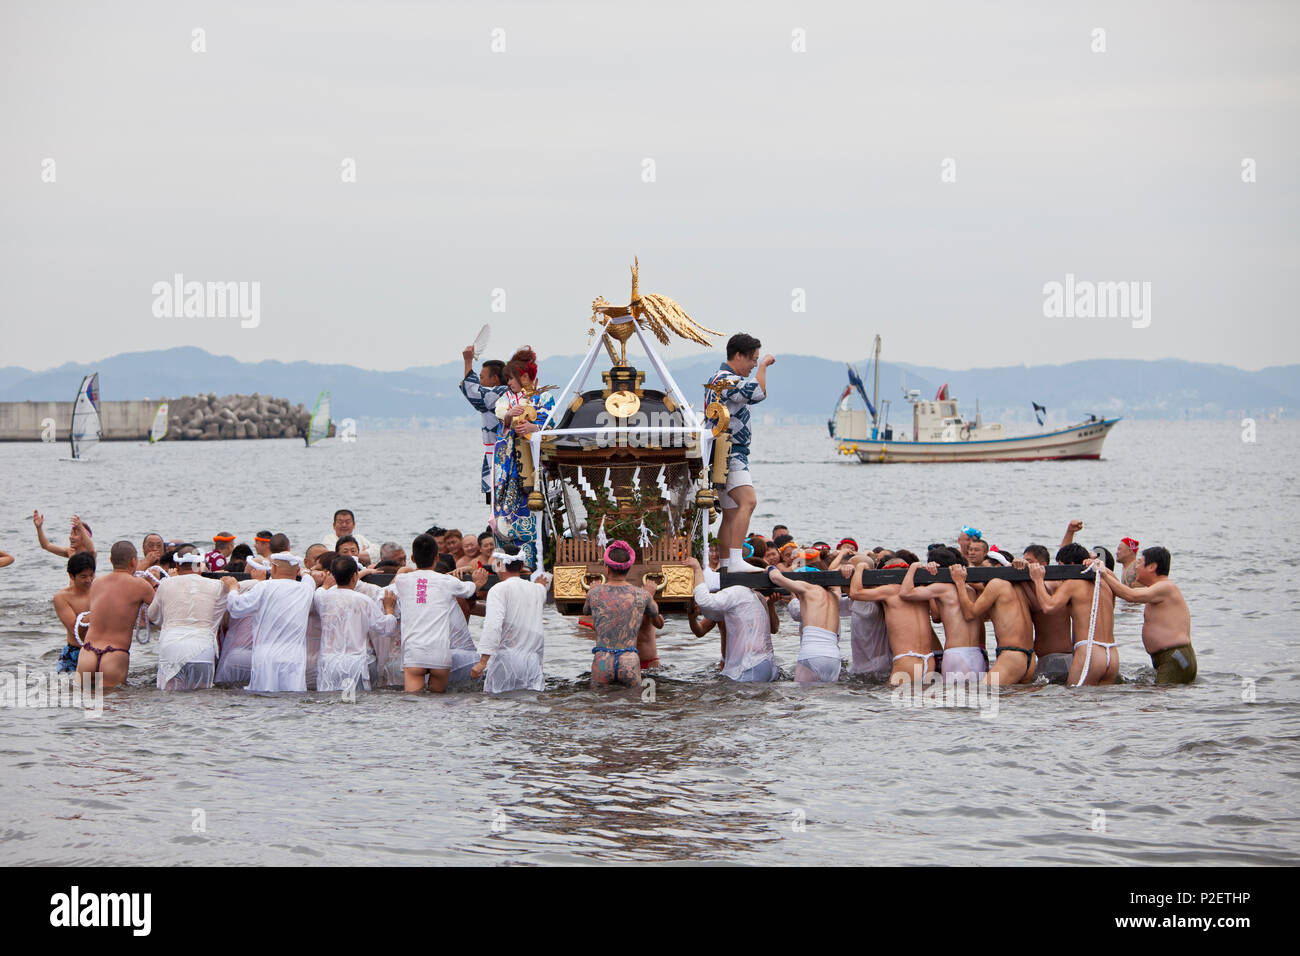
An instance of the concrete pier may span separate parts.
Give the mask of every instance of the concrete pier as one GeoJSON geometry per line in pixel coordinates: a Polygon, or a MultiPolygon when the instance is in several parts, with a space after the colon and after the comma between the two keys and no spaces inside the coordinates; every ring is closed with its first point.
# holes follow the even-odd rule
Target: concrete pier
{"type": "MultiPolygon", "coordinates": [[[[288,400],[259,394],[218,396],[209,392],[205,395],[169,398],[169,428],[166,441],[274,438],[295,437],[305,432],[311,413],[301,404],[293,405],[288,400]]],[[[74,403],[69,401],[45,401],[41,402],[0,402],[0,441],[67,441],[74,403]]],[[[159,402],[165,399],[152,400],[101,401],[100,409],[104,440],[147,440],[159,402]]]]}
{"type": "MultiPolygon", "coordinates": [[[[0,441],[67,441],[74,403],[70,401],[46,401],[42,402],[0,402],[0,441]]],[[[105,440],[136,440],[147,439],[158,402],[137,400],[133,401],[105,401],[101,403],[101,418],[105,440]]]]}

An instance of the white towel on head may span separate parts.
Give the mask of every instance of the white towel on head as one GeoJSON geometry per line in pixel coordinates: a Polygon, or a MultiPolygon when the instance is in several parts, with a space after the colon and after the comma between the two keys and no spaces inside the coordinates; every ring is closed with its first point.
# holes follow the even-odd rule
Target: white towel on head
{"type": "Polygon", "coordinates": [[[300,566],[302,562],[300,558],[288,551],[273,554],[269,557],[272,562],[280,561],[295,566],[300,566]]]}

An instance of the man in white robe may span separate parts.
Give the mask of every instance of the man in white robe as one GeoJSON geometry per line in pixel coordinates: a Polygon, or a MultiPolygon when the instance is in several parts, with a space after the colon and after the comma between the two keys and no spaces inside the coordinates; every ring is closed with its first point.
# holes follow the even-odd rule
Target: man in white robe
{"type": "MultiPolygon", "coordinates": [[[[231,619],[255,616],[250,682],[246,689],[255,692],[306,691],[307,622],[318,580],[306,572],[296,580],[302,560],[288,552],[277,552],[271,556],[272,570],[270,579],[245,592],[238,592],[238,581],[226,577],[227,605],[231,619]]],[[[322,579],[324,572],[316,572],[322,579]]]]}
{"type": "Polygon", "coordinates": [[[692,557],[686,561],[693,568],[695,584],[693,595],[696,605],[705,616],[726,626],[726,650],[722,675],[733,680],[745,682],[764,682],[777,680],[779,672],[771,637],[780,628],[771,605],[750,588],[739,585],[711,592],[700,563],[692,557]]]}
{"type": "MultiPolygon", "coordinates": [[[[232,620],[227,613],[226,629],[220,644],[220,653],[214,678],[215,685],[228,684],[247,685],[251,677],[252,643],[256,619],[252,615],[232,620]]],[[[251,577],[238,583],[238,592],[246,592],[267,579],[271,570],[270,562],[261,562],[255,555],[246,560],[245,570],[251,577]]]]}
{"type": "Polygon", "coordinates": [[[494,694],[523,689],[539,691],[544,689],[543,663],[544,649],[543,613],[550,576],[539,570],[528,581],[520,577],[524,567],[522,559],[497,552],[493,557],[501,561],[497,582],[487,594],[484,621],[479,647],[480,659],[471,672],[472,677],[484,676],[484,692],[494,694]]]}
{"type": "Polygon", "coordinates": [[[158,648],[157,688],[164,690],[191,690],[212,687],[217,653],[217,633],[226,608],[226,593],[220,580],[203,577],[199,572],[205,560],[195,552],[175,557],[178,573],[162,580],[158,585],[153,602],[148,607],[148,622],[161,626],[158,648]]]}
{"type": "Polygon", "coordinates": [[[316,689],[320,691],[371,690],[367,653],[371,636],[388,637],[398,626],[392,612],[396,603],[396,594],[385,591],[383,611],[373,598],[357,590],[357,565],[350,556],[338,556],[330,568],[335,587],[318,589],[313,596],[313,604],[321,622],[321,641],[317,664],[316,689]]]}
{"type": "Polygon", "coordinates": [[[487,570],[477,569],[470,580],[465,581],[433,571],[438,551],[436,539],[423,533],[415,538],[411,554],[418,570],[396,576],[388,587],[397,595],[396,616],[401,620],[401,648],[405,691],[412,692],[424,690],[427,678],[429,691],[444,693],[450,681],[453,659],[451,642],[454,616],[464,618],[456,598],[471,598],[487,582],[487,570]]]}

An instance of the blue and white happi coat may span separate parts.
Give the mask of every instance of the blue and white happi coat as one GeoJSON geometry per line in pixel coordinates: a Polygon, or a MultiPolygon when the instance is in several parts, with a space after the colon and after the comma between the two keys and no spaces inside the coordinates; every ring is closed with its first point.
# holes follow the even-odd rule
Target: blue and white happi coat
{"type": "MultiPolygon", "coordinates": [[[[730,414],[729,432],[731,441],[729,469],[747,469],[752,437],[749,406],[764,401],[768,395],[755,379],[744,379],[724,362],[708,381],[710,385],[726,381],[731,386],[722,391],[717,400],[726,406],[730,414]]],[[[714,400],[714,393],[706,390],[704,407],[714,400]]]]}
{"type": "Polygon", "coordinates": [[[471,370],[460,383],[460,389],[473,408],[481,414],[481,438],[484,453],[481,472],[481,491],[486,495],[491,489],[491,467],[490,463],[500,431],[501,423],[495,412],[496,403],[506,391],[506,386],[486,387],[481,384],[477,373],[471,370]]]}
{"type": "MultiPolygon", "coordinates": [[[[500,434],[495,444],[494,469],[493,529],[498,543],[519,549],[528,568],[541,568],[536,546],[536,538],[538,515],[529,509],[521,471],[518,446],[528,442],[528,437],[518,438],[512,429],[506,429],[503,423],[499,429],[500,434]]],[[[537,410],[536,426],[544,426],[554,411],[554,398],[548,392],[532,397],[531,403],[537,410]]],[[[498,400],[495,411],[498,420],[502,419],[510,408],[524,401],[523,394],[511,393],[506,389],[498,400]]]]}

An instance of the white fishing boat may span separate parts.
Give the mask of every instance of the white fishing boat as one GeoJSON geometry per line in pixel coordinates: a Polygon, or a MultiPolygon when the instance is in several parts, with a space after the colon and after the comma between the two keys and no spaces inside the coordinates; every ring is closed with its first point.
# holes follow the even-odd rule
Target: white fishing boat
{"type": "Polygon", "coordinates": [[[849,369],[850,386],[845,389],[829,427],[840,454],[855,455],[863,463],[916,463],[1100,459],[1105,437],[1120,419],[1102,419],[1095,417],[1060,429],[1017,436],[1006,435],[1001,424],[984,424],[978,410],[974,422],[962,418],[957,401],[943,385],[933,400],[923,400],[918,390],[904,390],[905,398],[912,408],[912,427],[896,429],[888,424],[889,401],[878,401],[880,337],[875,336],[873,400],[868,398],[861,380],[851,365],[849,369]],[[850,408],[850,396],[855,386],[867,406],[866,410],[850,408]]]}
{"type": "Polygon", "coordinates": [[[103,438],[100,408],[98,373],[94,373],[84,377],[78,390],[69,427],[69,439],[71,450],[71,459],[64,460],[84,461],[92,452],[103,438]]]}
{"type": "Polygon", "coordinates": [[[164,401],[158,407],[150,430],[149,439],[150,444],[156,443],[162,441],[166,436],[168,429],[168,403],[164,401]]]}

